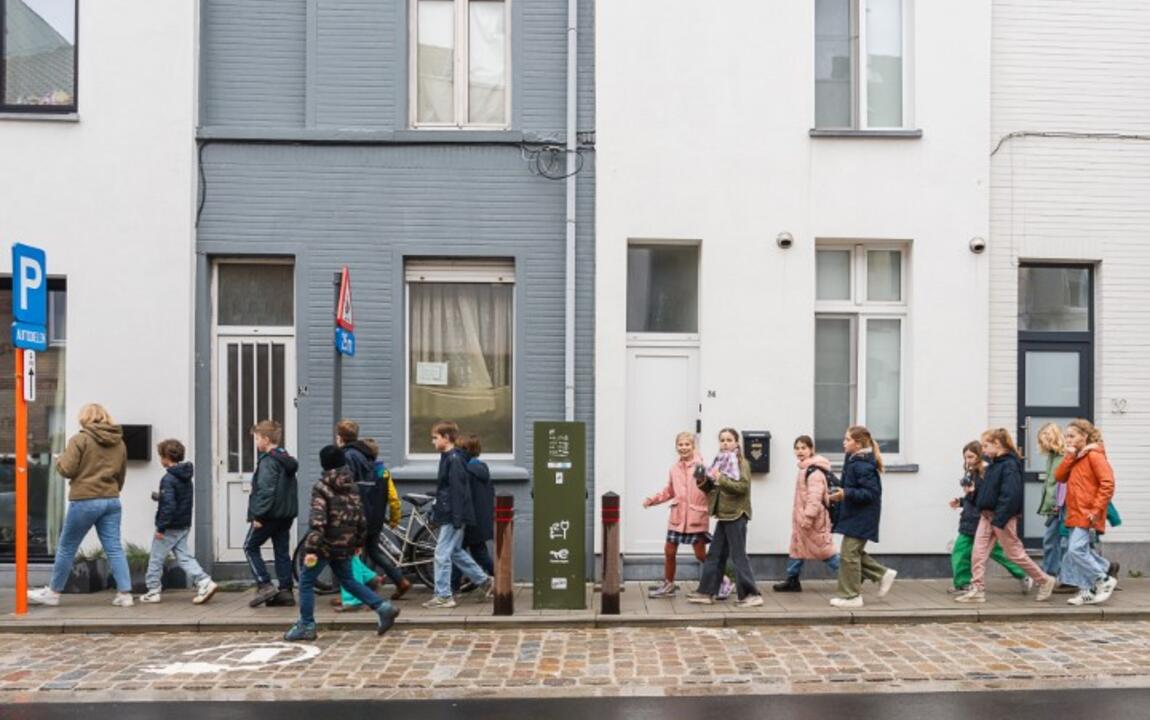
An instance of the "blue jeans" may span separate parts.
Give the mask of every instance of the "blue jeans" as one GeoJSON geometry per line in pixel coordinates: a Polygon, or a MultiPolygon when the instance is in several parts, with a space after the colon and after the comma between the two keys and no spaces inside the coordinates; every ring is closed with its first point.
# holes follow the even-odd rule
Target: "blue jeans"
{"type": "Polygon", "coordinates": [[[60,593],[67,583],[79,547],[89,530],[94,527],[110,567],[118,591],[122,593],[132,592],[131,578],[121,539],[120,530],[122,511],[120,500],[116,498],[97,498],[75,501],[69,504],[57,547],[50,588],[60,593]]]}
{"type": "MultiPolygon", "coordinates": [[[[491,557],[488,547],[487,542],[482,542],[464,548],[484,571],[489,576],[493,576],[494,570],[493,560],[491,557]]],[[[457,566],[452,570],[452,577],[451,584],[453,591],[459,589],[462,581],[462,573],[457,566]]]]}
{"type": "Polygon", "coordinates": [[[452,568],[457,565],[464,575],[477,585],[486,583],[488,576],[467,551],[463,550],[462,545],[465,528],[456,528],[449,522],[440,527],[436,545],[434,567],[436,597],[447,598],[452,596],[451,581],[452,568]]]}
{"type": "MultiPolygon", "coordinates": [[[[804,559],[788,558],[786,569],[786,578],[799,578],[805,563],[804,559]]],[[[836,553],[835,555],[823,561],[831,571],[837,575],[840,563],[840,556],[836,553]]]]}
{"type": "Polygon", "coordinates": [[[195,586],[208,577],[196,560],[193,554],[188,551],[187,545],[189,529],[182,529],[171,529],[164,532],[163,539],[153,537],[145,583],[148,590],[160,590],[165,558],[170,552],[174,554],[178,564],[184,571],[195,586]]]}
{"type": "Polygon", "coordinates": [[[330,564],[334,575],[338,578],[340,586],[361,602],[375,610],[390,608],[390,603],[382,599],[375,593],[356,579],[353,572],[351,558],[326,558],[319,556],[314,567],[304,569],[300,578],[300,623],[305,624],[314,624],[315,593],[314,588],[316,579],[326,566],[330,564]]]}
{"type": "Polygon", "coordinates": [[[1064,509],[1060,509],[1057,515],[1047,517],[1042,541],[1043,555],[1042,567],[1045,572],[1050,575],[1057,577],[1060,572],[1062,558],[1064,550],[1061,528],[1064,517],[1064,509]]]}
{"type": "Polygon", "coordinates": [[[291,530],[294,520],[268,520],[262,522],[260,529],[250,524],[244,545],[244,551],[254,578],[259,585],[271,584],[271,579],[261,553],[262,545],[270,538],[273,545],[274,561],[279,588],[283,590],[292,590],[293,584],[290,539],[291,530]]]}
{"type": "Polygon", "coordinates": [[[1062,565],[1059,579],[1062,583],[1075,586],[1082,590],[1090,590],[1100,581],[1106,579],[1109,568],[1109,562],[1096,553],[1092,547],[1094,531],[1084,528],[1070,528],[1070,536],[1066,554],[1062,557],[1062,565]]]}

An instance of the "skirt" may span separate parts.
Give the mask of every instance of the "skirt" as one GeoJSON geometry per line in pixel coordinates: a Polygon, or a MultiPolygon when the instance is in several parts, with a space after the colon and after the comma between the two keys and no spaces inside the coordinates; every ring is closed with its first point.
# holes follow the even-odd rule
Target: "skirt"
{"type": "Polygon", "coordinates": [[[693,545],[699,543],[709,543],[713,540],[709,532],[688,533],[683,533],[673,530],[668,530],[666,537],[666,543],[676,545],[693,545]]]}

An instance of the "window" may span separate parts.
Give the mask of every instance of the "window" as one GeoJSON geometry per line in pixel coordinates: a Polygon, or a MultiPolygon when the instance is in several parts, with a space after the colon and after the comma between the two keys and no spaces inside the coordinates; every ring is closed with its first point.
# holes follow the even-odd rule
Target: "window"
{"type": "Polygon", "coordinates": [[[501,128],[508,126],[509,104],[508,80],[509,76],[508,3],[503,0],[413,0],[412,123],[416,127],[501,128]]]}
{"type": "Polygon", "coordinates": [[[77,0],[1,0],[0,5],[0,112],[71,113],[76,111],[76,50],[77,0]]]}
{"type": "Polygon", "coordinates": [[[905,247],[823,244],[816,250],[815,427],[816,444],[825,450],[839,447],[846,427],[857,423],[867,425],[884,452],[899,455],[904,449],[903,375],[907,304],[905,247]]]}
{"type": "Polygon", "coordinates": [[[513,454],[514,306],[515,265],[509,261],[458,261],[410,261],[406,266],[408,388],[407,397],[407,451],[410,456],[431,455],[430,430],[435,421],[449,419],[458,423],[462,431],[479,434],[485,455],[508,456],[513,454]]]}
{"type": "Polygon", "coordinates": [[[816,0],[815,56],[815,127],[829,129],[869,129],[902,128],[906,123],[905,102],[906,55],[905,46],[906,0],[816,0]]]}
{"type": "Polygon", "coordinates": [[[1090,332],[1090,307],[1091,271],[1086,267],[1032,266],[1019,267],[1019,330],[1023,332],[1090,332]]]}
{"type": "Polygon", "coordinates": [[[692,245],[645,245],[633,244],[628,247],[627,312],[627,332],[676,333],[698,333],[698,271],[699,247],[692,245]]]}
{"type": "MultiPolygon", "coordinates": [[[[36,353],[36,402],[28,404],[29,454],[28,480],[29,498],[28,548],[32,559],[48,560],[53,556],[64,516],[67,481],[56,472],[51,458],[63,451],[65,440],[65,337],[66,290],[64,280],[49,279],[48,351],[36,353]]],[[[11,561],[15,551],[14,516],[15,486],[14,379],[10,370],[15,362],[9,333],[5,333],[0,340],[0,363],[10,371],[0,373],[0,561],[11,561]]],[[[0,324],[7,328],[12,322],[11,278],[2,278],[0,282],[0,324]]]]}
{"type": "Polygon", "coordinates": [[[228,327],[294,327],[294,265],[280,261],[266,262],[239,262],[223,261],[218,263],[216,325],[228,327]]]}

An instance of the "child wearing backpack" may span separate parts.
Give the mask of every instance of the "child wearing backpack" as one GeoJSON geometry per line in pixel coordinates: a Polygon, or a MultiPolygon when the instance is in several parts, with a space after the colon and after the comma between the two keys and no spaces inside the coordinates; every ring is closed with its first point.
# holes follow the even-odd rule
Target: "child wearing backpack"
{"type": "MultiPolygon", "coordinates": [[[[965,473],[960,483],[962,495],[949,501],[950,508],[961,509],[958,534],[953,543],[951,556],[953,585],[949,593],[964,593],[969,592],[972,578],[972,554],[975,536],[981,515],[975,500],[978,489],[983,480],[985,464],[982,458],[981,444],[977,441],[972,441],[963,448],[964,469],[965,473]]],[[[1033,582],[1020,567],[1007,559],[1000,545],[996,543],[989,557],[1002,566],[1016,579],[1020,581],[1024,595],[1033,587],[1033,582]]]]}
{"type": "Polygon", "coordinates": [[[822,560],[837,576],[840,558],[831,536],[831,521],[828,506],[828,491],[834,477],[830,470],[831,463],[826,457],[816,454],[814,442],[811,437],[804,435],[796,439],[793,446],[798,465],[792,511],[792,532],[785,579],[771,587],[775,592],[802,592],[800,576],[806,560],[822,560]]]}

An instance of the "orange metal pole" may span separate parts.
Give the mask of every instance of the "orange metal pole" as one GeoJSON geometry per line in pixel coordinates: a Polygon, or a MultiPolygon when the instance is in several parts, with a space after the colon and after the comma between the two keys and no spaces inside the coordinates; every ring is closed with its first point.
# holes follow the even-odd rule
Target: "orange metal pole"
{"type": "Polygon", "coordinates": [[[16,457],[15,492],[15,614],[20,615],[27,613],[28,553],[28,453],[27,404],[24,398],[24,350],[15,347],[15,453],[16,457]]]}

